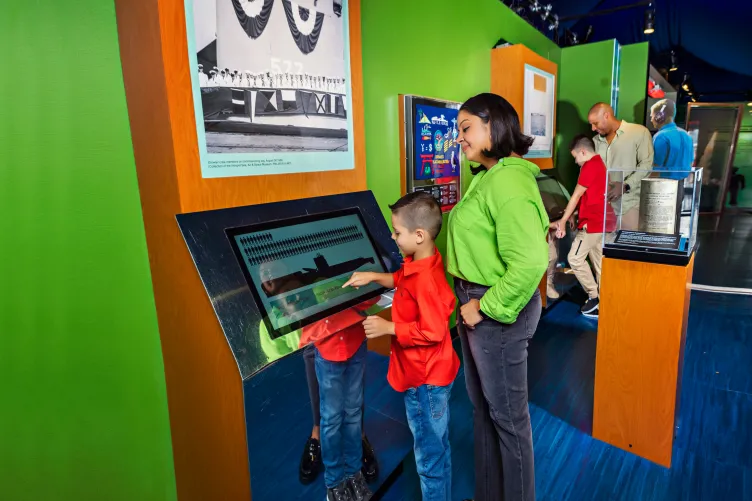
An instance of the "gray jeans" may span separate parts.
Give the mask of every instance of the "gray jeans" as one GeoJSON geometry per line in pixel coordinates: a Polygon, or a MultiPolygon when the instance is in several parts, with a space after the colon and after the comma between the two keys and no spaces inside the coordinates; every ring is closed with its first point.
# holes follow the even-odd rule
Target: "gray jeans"
{"type": "MultiPolygon", "coordinates": [[[[490,319],[485,319],[473,329],[466,329],[458,315],[458,328],[461,340],[467,390],[474,409],[475,501],[535,501],[534,458],[531,423],[528,405],[527,365],[527,344],[536,331],[542,308],[540,294],[537,290],[514,324],[502,324],[490,319]]],[[[455,279],[455,290],[461,306],[473,299],[480,299],[489,288],[455,279]]]]}

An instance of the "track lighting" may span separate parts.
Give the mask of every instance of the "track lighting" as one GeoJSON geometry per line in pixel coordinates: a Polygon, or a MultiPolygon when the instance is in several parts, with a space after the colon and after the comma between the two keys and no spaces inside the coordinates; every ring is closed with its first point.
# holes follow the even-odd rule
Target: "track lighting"
{"type": "Polygon", "coordinates": [[[678,68],[678,58],[674,50],[671,50],[670,56],[671,58],[671,64],[669,72],[670,71],[676,71],[678,68]]]}
{"type": "Polygon", "coordinates": [[[690,89],[690,81],[689,74],[687,73],[686,72],[682,81],[681,86],[683,90],[688,92],[690,89]]]}
{"type": "Polygon", "coordinates": [[[645,12],[644,31],[645,34],[650,34],[654,33],[655,29],[655,11],[651,3],[648,8],[645,12]]]}

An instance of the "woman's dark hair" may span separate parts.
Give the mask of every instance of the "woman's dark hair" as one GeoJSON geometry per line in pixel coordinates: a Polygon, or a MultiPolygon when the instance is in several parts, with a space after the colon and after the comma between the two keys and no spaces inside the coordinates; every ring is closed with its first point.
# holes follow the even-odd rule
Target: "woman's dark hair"
{"type": "MultiPolygon", "coordinates": [[[[508,158],[512,153],[522,156],[526,155],[535,139],[522,133],[518,114],[509,102],[499,95],[488,93],[482,93],[469,99],[461,106],[460,111],[464,111],[478,117],[486,124],[490,124],[491,149],[481,151],[485,157],[496,159],[508,158]]],[[[472,169],[474,175],[483,170],[482,168],[472,169]]]]}

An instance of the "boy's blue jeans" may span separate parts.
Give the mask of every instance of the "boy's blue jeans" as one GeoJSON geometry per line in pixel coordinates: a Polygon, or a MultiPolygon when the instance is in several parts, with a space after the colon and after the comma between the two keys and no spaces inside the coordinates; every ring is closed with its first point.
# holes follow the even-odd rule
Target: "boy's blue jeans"
{"type": "Polygon", "coordinates": [[[451,501],[451,454],[449,440],[449,399],[453,384],[443,387],[428,385],[423,385],[417,388],[410,388],[405,393],[405,401],[408,423],[414,437],[414,451],[417,469],[420,479],[423,501],[451,501]]]}
{"type": "Polygon", "coordinates": [[[362,467],[362,426],[361,419],[364,388],[365,359],[367,350],[365,341],[349,360],[342,362],[332,362],[324,359],[317,349],[315,356],[316,376],[319,384],[321,421],[320,426],[322,463],[325,467],[324,481],[327,488],[334,488],[347,479],[354,476],[362,467]]]}

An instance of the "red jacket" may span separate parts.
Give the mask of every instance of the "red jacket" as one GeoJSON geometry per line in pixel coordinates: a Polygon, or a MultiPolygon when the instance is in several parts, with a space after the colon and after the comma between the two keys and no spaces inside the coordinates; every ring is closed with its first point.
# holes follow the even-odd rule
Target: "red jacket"
{"type": "Polygon", "coordinates": [[[445,386],[453,382],[458,372],[460,364],[459,359],[453,347],[449,327],[449,320],[456,304],[455,297],[446,279],[441,254],[437,251],[432,257],[414,261],[410,257],[406,258],[403,267],[393,275],[396,289],[392,307],[392,320],[395,324],[396,340],[392,345],[387,380],[395,390],[400,392],[426,384],[438,386],[445,386]]]}

